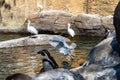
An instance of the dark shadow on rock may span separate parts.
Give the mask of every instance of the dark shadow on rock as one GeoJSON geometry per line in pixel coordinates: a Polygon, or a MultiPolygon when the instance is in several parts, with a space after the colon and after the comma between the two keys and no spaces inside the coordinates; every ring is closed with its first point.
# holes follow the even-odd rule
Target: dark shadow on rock
{"type": "Polygon", "coordinates": [[[31,80],[33,79],[29,76],[21,73],[16,73],[14,74],[13,74],[5,78],[7,79],[4,80],[31,80]]]}
{"type": "MultiPolygon", "coordinates": [[[[116,55],[119,55],[120,58],[120,48],[118,43],[116,39],[117,38],[113,38],[112,43],[111,41],[111,46],[113,50],[114,51],[118,54],[116,55]]],[[[111,52],[112,55],[115,55],[114,52],[111,52]]]]}
{"type": "Polygon", "coordinates": [[[71,69],[71,64],[66,61],[63,61],[62,64],[63,65],[62,68],[67,69],[71,69]]]}
{"type": "Polygon", "coordinates": [[[112,68],[116,71],[116,74],[117,80],[120,80],[120,64],[117,65],[112,68]]]}
{"type": "Polygon", "coordinates": [[[116,38],[120,46],[120,33],[119,35],[120,29],[120,1],[119,1],[115,9],[113,19],[113,23],[115,28],[116,34],[116,38]]]}

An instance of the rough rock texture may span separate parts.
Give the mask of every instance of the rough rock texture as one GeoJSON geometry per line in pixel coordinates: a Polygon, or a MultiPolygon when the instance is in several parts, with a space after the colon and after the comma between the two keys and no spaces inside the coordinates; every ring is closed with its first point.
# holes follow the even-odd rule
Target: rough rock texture
{"type": "MultiPolygon", "coordinates": [[[[32,22],[31,25],[35,27],[39,30],[40,33],[46,32],[56,34],[54,33],[59,34],[68,34],[67,29],[67,24],[68,22],[71,23],[71,29],[72,27],[76,34],[77,35],[85,35],[100,36],[104,36],[104,33],[106,28],[110,28],[111,30],[115,29],[113,27],[112,16],[103,17],[97,14],[88,14],[82,13],[76,16],[71,15],[66,12],[61,10],[62,11],[58,10],[47,10],[49,11],[44,11],[39,14],[36,14],[38,16],[33,15],[29,16],[28,20],[29,18],[32,22]]],[[[23,26],[27,27],[27,19],[23,26]]]]}
{"type": "Polygon", "coordinates": [[[82,13],[78,15],[77,15],[75,19],[76,25],[79,27],[77,28],[90,29],[99,29],[100,27],[98,26],[102,25],[101,20],[101,19],[100,15],[96,14],[88,14],[82,13]],[[78,23],[78,24],[77,25],[77,23],[78,23]]]}
{"type": "MultiPolygon", "coordinates": [[[[43,32],[48,33],[53,33],[66,34],[67,32],[67,23],[70,22],[71,18],[71,15],[64,11],[60,10],[47,10],[49,11],[44,11],[39,14],[37,14],[39,15],[34,17],[34,15],[29,16],[28,20],[29,18],[31,21],[31,25],[35,27],[39,30],[39,33],[45,33],[43,32]]],[[[27,26],[27,19],[26,22],[24,26],[27,26]]]]}
{"type": "Polygon", "coordinates": [[[29,15],[28,17],[22,26],[23,27],[11,28],[7,28],[5,27],[0,29],[0,33],[19,33],[24,34],[22,33],[27,33],[27,29],[26,31],[27,25],[27,21],[28,19],[31,20],[31,24],[30,25],[35,27],[38,31],[39,29],[39,33],[54,34],[59,34],[63,35],[68,34],[67,29],[67,23],[71,23],[71,28],[75,31],[76,35],[85,35],[100,36],[104,36],[105,33],[105,29],[108,28],[112,31],[114,30],[113,21],[113,16],[107,16],[103,17],[97,14],[88,14],[82,13],[78,15],[75,16],[68,13],[68,12],[61,10],[45,10],[47,11],[43,11],[39,13],[29,15]]]}
{"type": "Polygon", "coordinates": [[[74,21],[75,25],[79,30],[79,34],[90,35],[94,35],[98,36],[99,34],[99,36],[104,34],[104,32],[105,28],[103,26],[101,22],[101,16],[97,14],[88,14],[82,13],[78,15],[77,15],[74,21]]]}
{"type": "Polygon", "coordinates": [[[109,28],[110,30],[114,30],[113,20],[113,16],[111,15],[107,16],[102,17],[102,24],[105,28],[109,28]]]}
{"type": "MultiPolygon", "coordinates": [[[[14,39],[6,41],[4,41],[0,42],[0,48],[4,48],[13,47],[24,46],[37,45],[48,45],[49,44],[49,40],[53,38],[54,35],[47,35],[43,34],[41,35],[37,35],[36,34],[37,38],[23,37],[23,38],[14,39]]],[[[66,42],[70,42],[70,40],[66,38],[64,38],[68,41],[66,42]]]]}
{"type": "Polygon", "coordinates": [[[43,11],[46,10],[63,10],[74,15],[77,15],[82,12],[92,14],[99,14],[103,16],[112,15],[114,12],[115,7],[119,0],[63,0],[65,1],[61,0],[21,0],[23,1],[19,0],[4,0],[8,7],[9,6],[11,7],[5,8],[5,6],[4,4],[1,8],[2,22],[0,25],[0,27],[18,27],[18,26],[20,27],[24,22],[28,16],[34,13],[38,13],[39,11],[38,6],[37,8],[37,3],[38,3],[44,6],[43,11]]]}
{"type": "Polygon", "coordinates": [[[110,68],[112,67],[108,68],[105,68],[102,66],[97,65],[93,64],[89,65],[84,67],[82,67],[78,69],[79,68],[71,70],[73,72],[77,74],[79,74],[83,76],[85,80],[119,80],[118,76],[116,75],[119,75],[120,72],[119,71],[119,68],[117,68],[118,70],[115,70],[116,68],[110,68]]]}

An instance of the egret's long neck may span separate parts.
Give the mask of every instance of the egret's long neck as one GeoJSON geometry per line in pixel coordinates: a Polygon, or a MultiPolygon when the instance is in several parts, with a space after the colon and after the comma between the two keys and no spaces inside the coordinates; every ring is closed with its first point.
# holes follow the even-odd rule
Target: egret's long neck
{"type": "Polygon", "coordinates": [[[70,29],[70,25],[68,25],[68,29],[70,29]]]}
{"type": "Polygon", "coordinates": [[[30,22],[28,22],[28,28],[30,26],[30,22]]]}

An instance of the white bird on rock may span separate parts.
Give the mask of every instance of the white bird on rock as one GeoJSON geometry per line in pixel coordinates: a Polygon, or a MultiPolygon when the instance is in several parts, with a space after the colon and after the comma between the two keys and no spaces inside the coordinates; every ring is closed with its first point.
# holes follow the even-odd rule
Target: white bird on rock
{"type": "Polygon", "coordinates": [[[69,23],[67,24],[68,28],[68,32],[73,38],[75,35],[75,33],[73,29],[69,27],[71,27],[71,24],[69,23]]]}
{"type": "Polygon", "coordinates": [[[43,8],[43,6],[41,4],[37,3],[37,7],[39,8],[39,11],[40,13],[43,8]]]}
{"type": "Polygon", "coordinates": [[[70,45],[68,45],[63,37],[58,36],[54,36],[52,40],[49,41],[50,44],[54,47],[59,50],[60,53],[64,55],[68,55],[72,58],[71,54],[71,50],[75,49],[77,45],[74,43],[73,43],[70,45]]]}
{"type": "MultiPolygon", "coordinates": [[[[39,34],[38,33],[37,29],[35,27],[31,26],[30,25],[31,21],[29,20],[28,19],[27,31],[32,34],[35,35],[39,34]]],[[[29,36],[32,38],[37,37],[35,36],[29,36]]]]}

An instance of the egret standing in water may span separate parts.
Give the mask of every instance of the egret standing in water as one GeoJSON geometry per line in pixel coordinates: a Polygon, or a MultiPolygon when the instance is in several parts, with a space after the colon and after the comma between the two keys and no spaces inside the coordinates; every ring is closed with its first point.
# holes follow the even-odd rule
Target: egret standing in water
{"type": "MultiPolygon", "coordinates": [[[[31,26],[30,25],[31,21],[29,20],[28,19],[27,31],[32,34],[35,35],[39,34],[38,33],[37,29],[35,27],[31,26]]],[[[32,38],[36,38],[36,36],[29,36],[32,38]]]]}
{"type": "Polygon", "coordinates": [[[73,38],[75,35],[75,33],[73,29],[69,27],[71,27],[71,24],[69,23],[67,24],[68,28],[68,32],[70,36],[71,35],[73,38]]]}
{"type": "Polygon", "coordinates": [[[39,8],[39,12],[41,12],[43,8],[43,6],[41,4],[37,3],[37,7],[39,8]]]}

